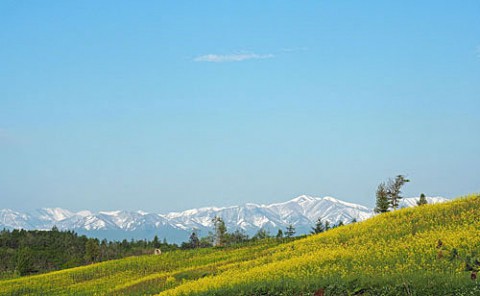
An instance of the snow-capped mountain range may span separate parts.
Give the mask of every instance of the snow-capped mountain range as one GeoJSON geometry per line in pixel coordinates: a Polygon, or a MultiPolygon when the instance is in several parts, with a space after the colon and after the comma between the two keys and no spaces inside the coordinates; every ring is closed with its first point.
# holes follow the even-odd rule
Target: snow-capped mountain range
{"type": "MultiPolygon", "coordinates": [[[[295,226],[297,234],[308,233],[318,218],[336,225],[341,221],[346,224],[353,220],[362,221],[374,215],[373,210],[364,206],[339,200],[332,197],[314,197],[306,195],[302,195],[286,202],[263,205],[248,203],[240,206],[224,207],[208,207],[164,214],[150,213],[142,211],[102,211],[95,213],[88,211],[72,212],[68,210],[59,208],[44,208],[28,213],[24,213],[6,209],[0,210],[0,228],[12,229],[47,230],[55,226],[61,230],[73,230],[80,234],[95,237],[119,240],[132,238],[139,239],[152,239],[155,234],[161,239],[165,238],[170,242],[181,242],[187,240],[192,230],[196,229],[202,237],[213,229],[212,220],[216,215],[224,220],[229,231],[242,230],[251,236],[263,227],[273,234],[279,229],[285,229],[290,223],[295,226]]],[[[401,199],[400,207],[408,207],[415,206],[418,197],[401,199]]],[[[449,201],[442,197],[427,197],[428,203],[435,203],[449,201]]]]}

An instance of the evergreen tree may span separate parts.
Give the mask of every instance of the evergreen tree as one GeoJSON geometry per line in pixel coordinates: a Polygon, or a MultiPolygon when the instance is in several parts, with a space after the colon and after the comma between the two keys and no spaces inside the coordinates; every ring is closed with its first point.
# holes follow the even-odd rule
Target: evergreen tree
{"type": "Polygon", "coordinates": [[[420,206],[427,204],[428,204],[428,202],[424,193],[423,192],[420,196],[419,200],[417,201],[417,205],[420,206]]]}
{"type": "Polygon", "coordinates": [[[389,211],[389,208],[390,204],[388,198],[388,194],[387,189],[385,183],[381,182],[379,185],[376,192],[376,205],[375,210],[374,208],[375,213],[384,213],[389,211]]]}
{"type": "Polygon", "coordinates": [[[315,224],[315,227],[312,227],[311,235],[312,234],[316,234],[321,233],[325,231],[325,228],[323,223],[321,219],[322,218],[318,218],[315,224]]]}
{"type": "Polygon", "coordinates": [[[286,229],[285,237],[290,238],[294,236],[296,231],[294,226],[291,224],[289,224],[286,229]]]}
{"type": "Polygon", "coordinates": [[[324,228],[326,232],[327,231],[331,229],[331,226],[329,221],[327,219],[324,224],[324,228]]]}
{"type": "Polygon", "coordinates": [[[191,234],[189,239],[189,243],[191,248],[198,248],[200,245],[200,241],[196,232],[196,230],[193,230],[191,234]]]}
{"type": "Polygon", "coordinates": [[[226,237],[227,229],[224,222],[222,218],[216,216],[212,219],[212,223],[214,224],[214,245],[217,246],[223,246],[226,242],[226,237]]]}
{"type": "Polygon", "coordinates": [[[282,239],[284,235],[282,230],[280,229],[279,228],[276,236],[277,239],[282,239]]]}
{"type": "Polygon", "coordinates": [[[393,180],[389,180],[388,188],[387,191],[389,199],[389,201],[391,206],[394,210],[398,208],[400,200],[403,198],[400,194],[401,194],[401,189],[404,184],[408,182],[410,182],[410,180],[406,179],[404,175],[399,175],[393,180]]]}
{"type": "Polygon", "coordinates": [[[153,240],[152,242],[152,246],[155,248],[160,248],[161,244],[157,235],[155,235],[153,240]]]}

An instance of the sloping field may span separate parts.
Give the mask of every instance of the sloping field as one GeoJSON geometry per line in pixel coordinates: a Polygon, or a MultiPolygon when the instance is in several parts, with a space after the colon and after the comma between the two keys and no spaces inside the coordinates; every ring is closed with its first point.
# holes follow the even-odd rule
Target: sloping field
{"type": "Polygon", "coordinates": [[[472,272],[480,267],[480,197],[472,195],[448,203],[405,209],[377,216],[366,221],[337,228],[324,233],[285,243],[267,241],[238,248],[214,249],[169,252],[158,256],[134,257],[40,275],[11,280],[0,281],[0,295],[215,295],[397,295],[480,295],[480,284],[471,278],[472,272]]]}

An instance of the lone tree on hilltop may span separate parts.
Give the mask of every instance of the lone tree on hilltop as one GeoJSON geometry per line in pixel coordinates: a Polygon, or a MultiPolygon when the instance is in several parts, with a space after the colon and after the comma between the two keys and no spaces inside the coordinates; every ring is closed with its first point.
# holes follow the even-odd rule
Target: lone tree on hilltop
{"type": "Polygon", "coordinates": [[[428,202],[424,193],[423,192],[420,196],[419,200],[417,201],[417,205],[420,206],[428,204],[428,202]]]}
{"type": "Polygon", "coordinates": [[[379,185],[376,192],[376,205],[375,210],[374,208],[375,213],[384,213],[389,211],[390,203],[388,198],[388,194],[386,186],[384,182],[383,182],[379,184],[379,185]]]}
{"type": "Polygon", "coordinates": [[[400,200],[404,197],[401,196],[401,189],[405,183],[410,182],[410,180],[406,179],[404,175],[397,175],[394,180],[389,180],[387,188],[388,199],[390,203],[390,205],[394,210],[398,208],[400,200]]]}

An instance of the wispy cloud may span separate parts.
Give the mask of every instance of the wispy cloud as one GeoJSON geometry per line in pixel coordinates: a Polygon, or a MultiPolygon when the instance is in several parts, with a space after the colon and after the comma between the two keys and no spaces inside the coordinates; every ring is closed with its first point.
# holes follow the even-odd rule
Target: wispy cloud
{"type": "Polygon", "coordinates": [[[267,54],[245,53],[235,53],[233,54],[208,54],[196,57],[194,60],[196,62],[211,62],[215,63],[230,62],[239,62],[248,60],[259,59],[267,59],[276,57],[272,54],[267,54]]]}

